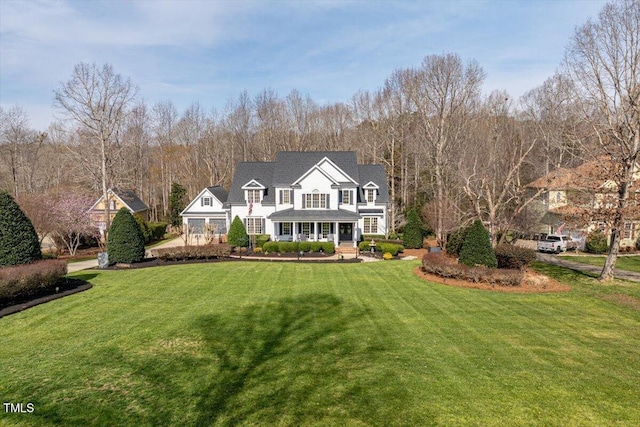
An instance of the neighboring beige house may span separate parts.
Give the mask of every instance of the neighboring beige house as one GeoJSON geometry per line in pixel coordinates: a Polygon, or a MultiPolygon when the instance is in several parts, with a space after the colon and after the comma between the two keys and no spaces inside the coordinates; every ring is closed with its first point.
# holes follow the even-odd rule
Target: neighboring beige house
{"type": "MultiPolygon", "coordinates": [[[[611,227],[608,222],[612,209],[616,208],[617,194],[617,187],[614,181],[610,179],[612,166],[611,162],[606,159],[588,162],[574,168],[560,168],[530,183],[527,187],[536,191],[542,190],[540,200],[544,214],[541,219],[541,232],[552,233],[571,234],[575,236],[583,236],[596,229],[601,229],[608,235],[611,227]]],[[[631,215],[631,219],[625,222],[625,227],[622,237],[621,246],[634,246],[636,241],[640,236],[640,216],[637,212],[631,215]]],[[[638,189],[633,188],[629,198],[630,211],[635,211],[636,201],[640,199],[638,189]]],[[[640,179],[640,174],[636,173],[636,179],[640,179]]]]}
{"type": "MultiPolygon", "coordinates": [[[[109,205],[110,217],[112,221],[118,211],[123,207],[129,210],[132,214],[136,214],[147,220],[149,219],[149,207],[131,190],[124,190],[113,188],[108,190],[107,194],[107,198],[109,205]]],[[[102,195],[92,206],[89,210],[92,220],[100,230],[101,234],[104,232],[106,225],[105,217],[106,213],[106,204],[102,195]]]]}

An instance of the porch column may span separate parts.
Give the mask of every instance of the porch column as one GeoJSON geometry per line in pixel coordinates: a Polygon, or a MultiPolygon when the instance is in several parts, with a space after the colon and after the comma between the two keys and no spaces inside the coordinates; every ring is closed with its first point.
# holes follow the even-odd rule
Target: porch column
{"type": "Polygon", "coordinates": [[[319,241],[318,222],[315,222],[314,225],[314,239],[316,242],[319,241]]]}
{"type": "Polygon", "coordinates": [[[337,248],[339,245],[339,224],[340,223],[336,222],[334,224],[334,243],[337,248]]]}
{"type": "Polygon", "coordinates": [[[297,222],[294,221],[292,224],[292,241],[296,241],[299,240],[298,237],[298,233],[297,222]]]}

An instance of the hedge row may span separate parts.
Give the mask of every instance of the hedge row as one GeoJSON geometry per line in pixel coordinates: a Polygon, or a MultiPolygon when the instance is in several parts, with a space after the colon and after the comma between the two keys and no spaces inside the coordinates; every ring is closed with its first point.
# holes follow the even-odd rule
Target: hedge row
{"type": "Polygon", "coordinates": [[[495,255],[497,259],[499,269],[522,269],[524,268],[536,259],[536,253],[534,250],[508,244],[502,244],[495,247],[495,255]]]}
{"type": "MultiPolygon", "coordinates": [[[[404,251],[404,246],[400,244],[394,243],[388,243],[384,242],[376,241],[375,252],[387,253],[388,251],[391,255],[396,256],[400,252],[404,251]]],[[[371,247],[370,246],[370,241],[363,241],[358,244],[359,251],[364,252],[370,252],[371,247]]]]}
{"type": "Polygon", "coordinates": [[[14,300],[34,295],[43,290],[54,289],[57,282],[67,274],[67,264],[65,260],[42,260],[34,263],[2,268],[0,270],[0,305],[4,305],[14,300]]]}
{"type": "Polygon", "coordinates": [[[494,285],[507,286],[519,286],[524,277],[524,271],[520,269],[498,269],[488,268],[484,266],[476,266],[472,267],[462,264],[458,264],[453,260],[441,253],[428,253],[423,256],[422,263],[424,271],[445,278],[464,280],[476,283],[486,283],[494,285]]]}
{"type": "Polygon", "coordinates": [[[335,246],[333,242],[310,242],[306,241],[300,242],[274,242],[270,241],[265,243],[262,248],[265,253],[269,252],[288,253],[292,253],[300,251],[305,252],[323,252],[327,254],[331,254],[335,253],[335,246]]]}
{"type": "Polygon", "coordinates": [[[164,261],[190,260],[197,259],[203,259],[207,260],[212,259],[229,257],[233,248],[227,244],[212,244],[214,245],[192,246],[185,246],[159,249],[152,250],[156,257],[164,261]]]}

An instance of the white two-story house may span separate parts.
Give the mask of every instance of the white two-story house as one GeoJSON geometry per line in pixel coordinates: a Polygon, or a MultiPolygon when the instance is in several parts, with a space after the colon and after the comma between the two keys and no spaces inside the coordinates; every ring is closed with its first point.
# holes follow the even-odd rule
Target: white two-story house
{"type": "MultiPolygon", "coordinates": [[[[388,215],[389,197],[385,171],[383,165],[369,165],[357,164],[356,152],[278,152],[274,162],[242,162],[237,165],[231,187],[224,208],[226,212],[226,229],[236,216],[242,219],[249,235],[269,234],[272,240],[289,240],[328,241],[336,244],[345,243],[356,245],[363,234],[386,235],[388,231],[388,215]]],[[[186,222],[191,209],[187,208],[183,214],[187,214],[186,222]]],[[[192,204],[198,206],[197,197],[192,204]]]]}

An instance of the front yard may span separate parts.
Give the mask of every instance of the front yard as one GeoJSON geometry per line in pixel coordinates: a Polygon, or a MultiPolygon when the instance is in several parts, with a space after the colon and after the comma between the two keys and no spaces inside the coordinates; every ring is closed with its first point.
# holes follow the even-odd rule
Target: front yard
{"type": "Polygon", "coordinates": [[[640,310],[616,295],[638,300],[640,285],[621,281],[604,288],[582,274],[549,266],[536,266],[573,286],[571,292],[555,294],[511,294],[449,287],[425,282],[412,274],[417,261],[352,264],[221,262],[124,271],[86,271],[73,275],[92,281],[93,289],[0,319],[0,394],[4,402],[33,404],[33,413],[3,414],[0,424],[11,425],[411,425],[594,425],[638,426],[640,415],[640,310]]]}

